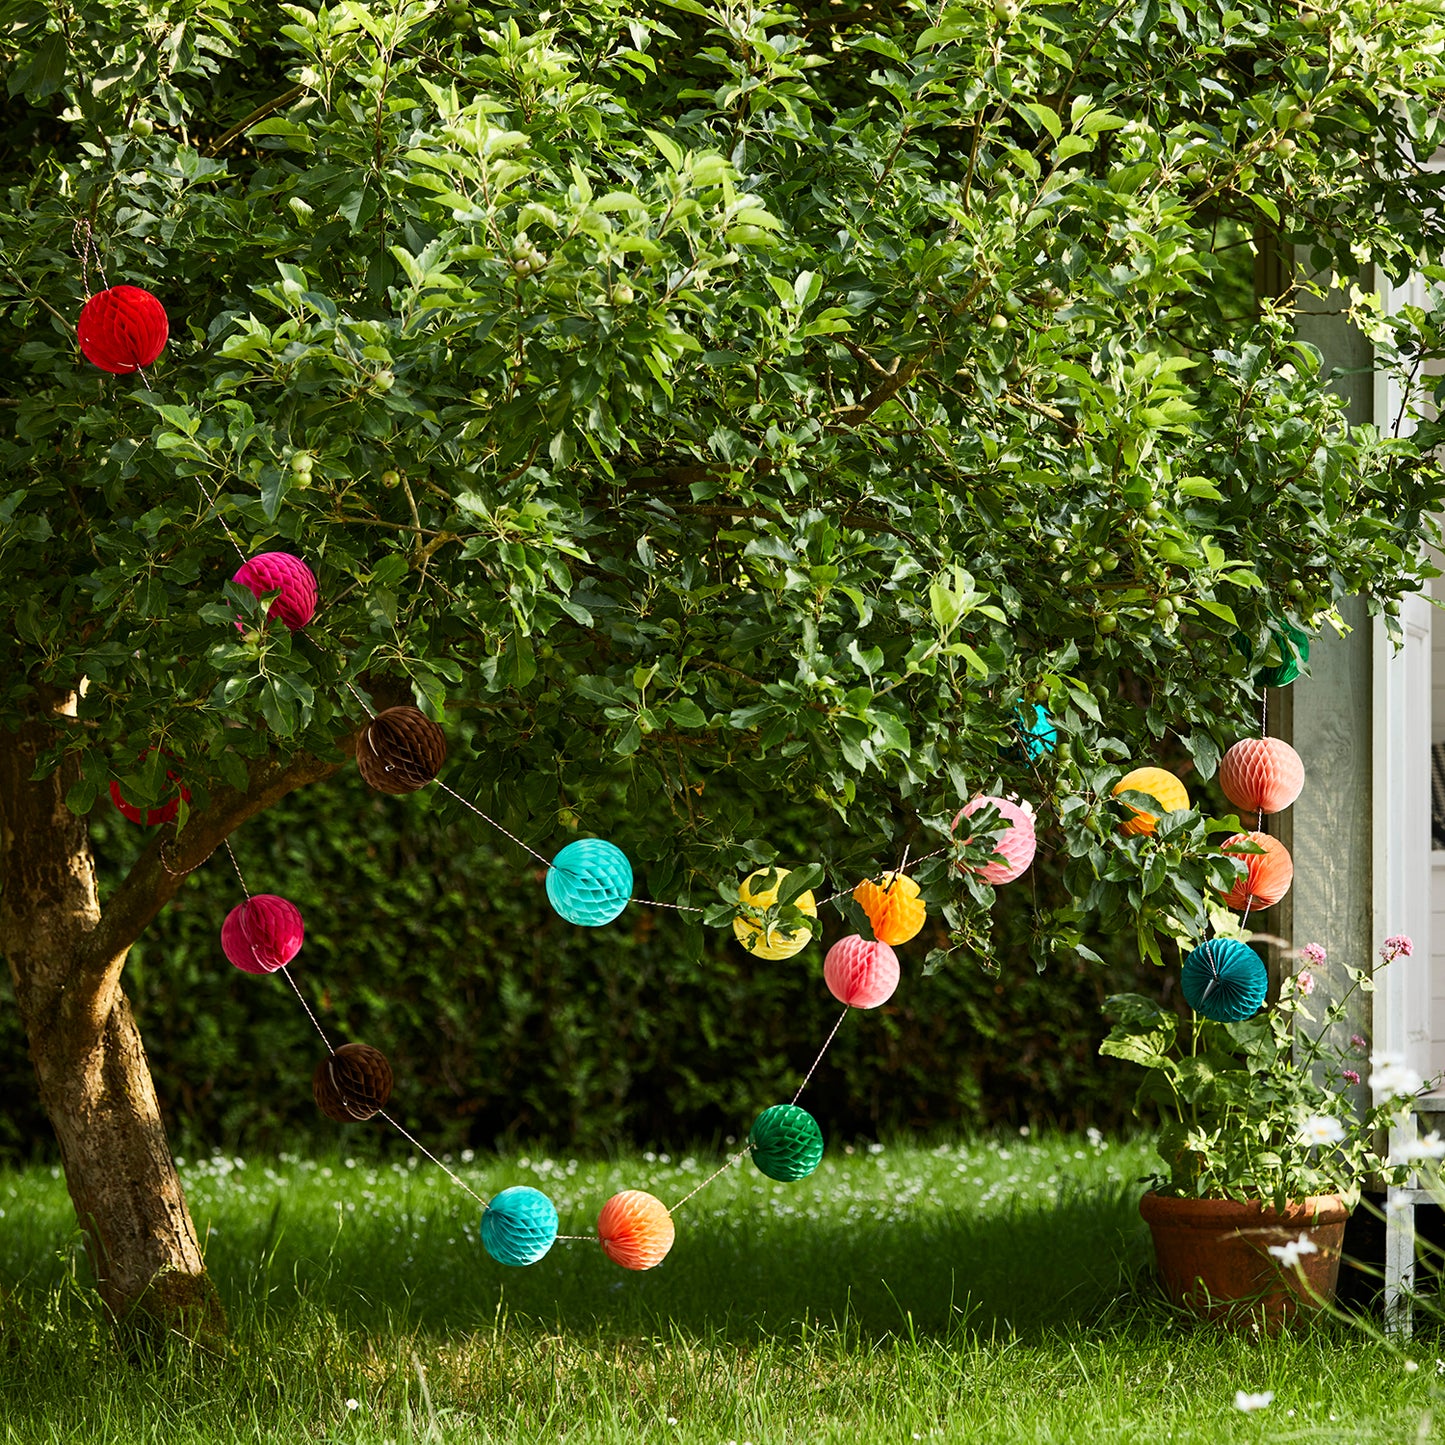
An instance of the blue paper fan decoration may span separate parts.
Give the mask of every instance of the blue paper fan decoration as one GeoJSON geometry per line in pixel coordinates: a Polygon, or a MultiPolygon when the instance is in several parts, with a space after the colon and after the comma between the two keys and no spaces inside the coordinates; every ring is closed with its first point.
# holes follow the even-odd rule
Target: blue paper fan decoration
{"type": "Polygon", "coordinates": [[[524,1266],[538,1262],[550,1249],[558,1233],[559,1217],[553,1202],[538,1190],[525,1186],[514,1186],[503,1190],[490,1200],[481,1220],[480,1233],[483,1246],[492,1258],[503,1265],[524,1266]]]}
{"type": "Polygon", "coordinates": [[[555,910],[570,923],[586,926],[601,926],[612,921],[623,912],[632,895],[633,872],[626,855],[614,845],[601,839],[587,838],[568,843],[555,855],[545,881],[547,897],[555,910]]]}
{"type": "Polygon", "coordinates": [[[1269,977],[1264,963],[1251,947],[1236,939],[1214,938],[1201,943],[1188,954],[1183,965],[1182,986],[1186,1001],[1197,1014],[1216,1022],[1238,1022],[1253,1016],[1265,1002],[1269,977]]]}

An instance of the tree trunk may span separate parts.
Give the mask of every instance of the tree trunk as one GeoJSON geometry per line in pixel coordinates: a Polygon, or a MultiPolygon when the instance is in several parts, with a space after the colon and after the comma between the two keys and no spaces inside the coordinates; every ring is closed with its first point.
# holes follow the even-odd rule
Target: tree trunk
{"type": "MultiPolygon", "coordinates": [[[[14,734],[0,732],[0,950],[6,953],[46,1112],[58,1137],[70,1194],[84,1232],[100,1295],[115,1317],[198,1335],[224,1329],[224,1315],[206,1269],[172,1159],[140,1036],[117,977],[130,941],[110,959],[96,958],[101,913],[86,820],[72,815],[62,801],[77,769],[64,765],[40,781],[30,781],[39,755],[56,741],[54,726],[38,719],[14,734]]],[[[53,695],[47,702],[55,714],[71,711],[71,698],[53,695]]]]}

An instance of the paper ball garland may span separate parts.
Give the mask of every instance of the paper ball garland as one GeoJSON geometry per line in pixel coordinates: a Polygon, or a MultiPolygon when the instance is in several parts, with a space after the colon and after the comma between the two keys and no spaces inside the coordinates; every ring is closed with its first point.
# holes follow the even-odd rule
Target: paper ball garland
{"type": "Polygon", "coordinates": [[[896,990],[900,977],[899,961],[892,948],[886,943],[866,940],[854,933],[840,939],[829,949],[824,961],[824,980],[835,997],[849,1007],[864,1009],[874,1008],[887,1001],[896,990]]]}
{"type": "MultiPolygon", "coordinates": [[[[1175,775],[1157,767],[1144,767],[1128,772],[1112,789],[1113,797],[1127,791],[1147,793],[1159,803],[1161,812],[1184,811],[1190,807],[1190,800],[1182,783],[1175,775]]],[[[1120,824],[1122,832],[1135,835],[1151,835],[1159,822],[1156,815],[1130,806],[1133,816],[1120,824]]]]}
{"type": "Polygon", "coordinates": [[[1191,1009],[1206,1018],[1218,1022],[1238,1022],[1253,1016],[1264,1003],[1268,985],[1268,976],[1264,963],[1250,947],[1236,939],[1214,938],[1201,943],[1186,957],[1182,972],[1182,991],[1191,1009]]]}
{"type": "Polygon", "coordinates": [[[1230,908],[1259,911],[1271,906],[1285,896],[1291,886],[1294,870],[1291,856],[1282,842],[1261,832],[1253,831],[1232,836],[1221,845],[1223,851],[1237,857],[1245,866],[1245,872],[1228,891],[1222,892],[1224,901],[1230,908]],[[1235,846],[1243,843],[1254,844],[1266,849],[1263,853],[1244,852],[1235,846]]]}
{"type": "Polygon", "coordinates": [[[319,1062],[313,1076],[313,1096],[318,1107],[325,1116],[337,1122],[358,1122],[369,1120],[386,1105],[392,1092],[393,1076],[389,1063],[380,1051],[362,1043],[347,1043],[319,1062]]]}
{"type": "Polygon", "coordinates": [[[613,1196],[603,1207],[597,1220],[597,1233],[602,1249],[614,1263],[631,1270],[646,1270],[654,1267],[664,1259],[675,1240],[675,1226],[669,1211],[655,1196],[639,1190],[628,1190],[613,1196]]]}
{"type": "Polygon", "coordinates": [[[153,294],[141,288],[122,284],[92,295],[82,307],[77,325],[77,339],[83,355],[96,366],[114,374],[130,374],[154,362],[168,340],[168,320],[163,306],[153,294]]]}
{"type": "Polygon", "coordinates": [[[816,1170],[823,1156],[824,1144],[819,1126],[811,1114],[796,1105],[786,1104],[768,1108],[755,1120],[748,1137],[753,1163],[764,1175],[781,1182],[792,1182],[805,1178],[816,1170]]]}
{"type": "MultiPolygon", "coordinates": [[[[998,885],[1014,881],[1030,867],[1036,852],[1036,836],[1033,815],[1020,805],[1007,799],[982,794],[970,801],[954,818],[952,828],[956,832],[961,820],[991,805],[1007,825],[994,840],[993,848],[1004,860],[972,866],[972,872],[991,884],[998,885]]],[[[961,870],[971,866],[959,864],[961,870]]]]}
{"type": "Polygon", "coordinates": [[[557,913],[569,922],[583,926],[602,926],[618,918],[630,901],[633,885],[633,872],[626,855],[613,844],[599,838],[586,838],[567,844],[555,856],[546,876],[545,886],[548,899],[557,913]]]}
{"type": "Polygon", "coordinates": [[[908,876],[891,873],[885,873],[879,884],[867,879],[859,883],[852,894],[869,919],[875,938],[891,946],[901,945],[914,937],[922,930],[928,909],[920,897],[918,884],[908,876]]]}
{"type": "Polygon", "coordinates": [[[364,780],[374,789],[393,796],[417,791],[434,780],[448,756],[445,735],[439,726],[414,707],[400,706],[385,710],[374,718],[358,739],[356,754],[357,766],[364,780]]]}
{"type": "Polygon", "coordinates": [[[242,564],[233,576],[234,583],[248,588],[258,599],[267,593],[279,591],[271,605],[269,615],[279,619],[293,632],[304,629],[314,616],[318,602],[319,594],[315,576],[305,562],[292,554],[281,552],[270,552],[256,555],[242,564]]]}
{"type": "MultiPolygon", "coordinates": [[[[733,920],[733,931],[745,949],[757,957],[771,961],[785,960],[800,953],[812,938],[812,930],[801,925],[790,933],[772,924],[765,933],[761,924],[750,918],[738,917],[733,920]]],[[[791,870],[780,868],[755,870],[739,886],[739,901],[761,911],[775,904],[783,881],[791,870]],[[761,885],[771,874],[773,881],[769,888],[761,885]]],[[[817,917],[816,897],[811,890],[806,890],[791,901],[799,910],[813,918],[817,917]]]]}
{"type": "Polygon", "coordinates": [[[1305,773],[1301,757],[1291,746],[1277,737],[1244,738],[1231,746],[1224,755],[1219,770],[1220,785],[1229,801],[1246,813],[1274,814],[1290,806],[1299,796],[1303,788],[1305,773]]]}
{"type": "Polygon", "coordinates": [[[499,1263],[511,1266],[526,1266],[537,1262],[545,1256],[555,1241],[559,1225],[558,1213],[552,1201],[538,1190],[525,1186],[514,1186],[503,1190],[490,1200],[481,1220],[480,1237],[486,1252],[499,1263]]]}
{"type": "Polygon", "coordinates": [[[223,923],[221,931],[222,948],[229,961],[240,970],[253,974],[270,973],[288,964],[298,953],[304,940],[304,926],[300,910],[289,901],[276,895],[258,894],[232,909],[223,923]]]}

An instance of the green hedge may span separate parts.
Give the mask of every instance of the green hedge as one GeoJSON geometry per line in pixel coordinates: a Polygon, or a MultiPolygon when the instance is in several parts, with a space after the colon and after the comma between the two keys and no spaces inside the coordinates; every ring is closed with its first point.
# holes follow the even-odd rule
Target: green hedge
{"type": "MultiPolygon", "coordinates": [[[[232,840],[251,890],[286,895],[304,911],[308,939],[293,972],[334,1039],[371,1042],[389,1056],[398,1079],[393,1112],[436,1148],[541,1145],[588,1151],[623,1142],[670,1145],[742,1134],[761,1107],[790,1098],[841,1010],[823,985],[818,941],[789,962],[765,963],[711,930],[702,962],[688,961],[677,914],[635,906],[606,929],[573,928],[549,910],[539,865],[476,828],[445,826],[425,794],[398,801],[376,795],[351,770],[256,819],[232,840]]],[[[1134,965],[1054,967],[1039,976],[1027,954],[1033,896],[1059,888],[1050,860],[1042,855],[1031,875],[1001,893],[996,915],[1004,971],[992,978],[965,961],[926,979],[918,971],[932,941],[925,935],[900,949],[905,979],[889,1006],[847,1019],[803,1100],[832,1135],[1035,1122],[1108,1125],[1125,1119],[1132,1082],[1097,1055],[1100,999],[1131,980],[1134,965]]],[[[177,1146],[288,1149],[337,1135],[310,1100],[310,1077],[323,1048],[282,978],[246,976],[228,965],[219,947],[219,923],[242,895],[223,851],[189,880],[133,951],[125,977],[177,1146]]],[[[0,1080],[6,1102],[0,1148],[13,1154],[49,1146],[7,980],[0,998],[0,1080]]],[[[105,880],[112,885],[145,838],[104,804],[93,822],[105,880]]],[[[834,818],[790,804],[777,816],[773,839],[819,855],[834,818]]]]}

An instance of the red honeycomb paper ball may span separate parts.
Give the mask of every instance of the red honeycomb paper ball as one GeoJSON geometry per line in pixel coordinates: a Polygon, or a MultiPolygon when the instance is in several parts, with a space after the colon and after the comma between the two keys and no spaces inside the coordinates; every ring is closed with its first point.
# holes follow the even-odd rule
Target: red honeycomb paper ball
{"type": "Polygon", "coordinates": [[[825,982],[836,998],[847,1006],[862,1009],[874,1008],[887,1001],[896,990],[900,977],[900,965],[895,951],[887,943],[866,940],[855,933],[840,939],[829,949],[824,961],[825,982]]]}
{"type": "Polygon", "coordinates": [[[597,1233],[602,1249],[614,1263],[631,1270],[647,1270],[659,1264],[671,1248],[675,1237],[675,1223],[665,1205],[653,1195],[639,1190],[626,1190],[614,1196],[603,1206],[597,1221],[597,1233]]]}
{"type": "Polygon", "coordinates": [[[118,285],[91,296],[83,306],[77,325],[77,336],[81,351],[95,366],[115,374],[132,373],[154,362],[168,340],[168,321],[165,310],[157,298],[146,290],[128,285],[118,285]]]}
{"type": "Polygon", "coordinates": [[[284,552],[261,553],[243,564],[234,575],[233,581],[248,588],[259,598],[265,593],[280,590],[271,607],[269,615],[277,617],[293,632],[303,629],[313,619],[318,601],[318,588],[314,574],[300,558],[284,552]]]}
{"type": "Polygon", "coordinates": [[[1270,907],[1287,893],[1292,883],[1294,869],[1291,856],[1282,842],[1261,832],[1252,831],[1235,835],[1221,845],[1223,851],[1237,857],[1245,866],[1245,873],[1223,897],[1230,908],[1260,910],[1270,907]],[[1242,843],[1256,844],[1266,850],[1262,853],[1244,853],[1235,846],[1242,843]]]}
{"type": "MultiPolygon", "coordinates": [[[[177,795],[158,807],[149,808],[144,818],[145,826],[155,826],[172,821],[177,817],[180,801],[191,801],[191,795],[187,787],[181,786],[177,795]]],[[[118,781],[112,780],[109,785],[110,795],[115,806],[131,823],[142,824],[142,816],[139,808],[132,804],[124,797],[118,781]]],[[[166,776],[168,781],[175,782],[179,777],[178,773],[168,770],[166,776]]],[[[143,762],[151,750],[147,748],[140,753],[138,762],[143,762]]]]}
{"type": "Polygon", "coordinates": [[[1244,738],[1229,748],[1221,761],[1219,776],[1221,787],[1229,801],[1245,812],[1272,814],[1289,807],[1301,793],[1305,776],[1303,763],[1297,752],[1281,739],[1271,737],[1244,738]]]}
{"type": "Polygon", "coordinates": [[[996,809],[1004,822],[1008,824],[994,841],[994,852],[1001,855],[1005,861],[974,866],[972,871],[989,883],[996,885],[1011,882],[1023,874],[1032,863],[1036,850],[1036,834],[1032,814],[1015,802],[990,795],[980,795],[969,802],[955,817],[952,827],[955,832],[961,820],[990,805],[996,809]]]}
{"type": "Polygon", "coordinates": [[[252,897],[232,910],[221,927],[221,943],[228,960],[237,968],[252,974],[270,973],[288,964],[298,954],[304,939],[304,926],[300,910],[286,899],[275,895],[261,894],[252,897]]]}

